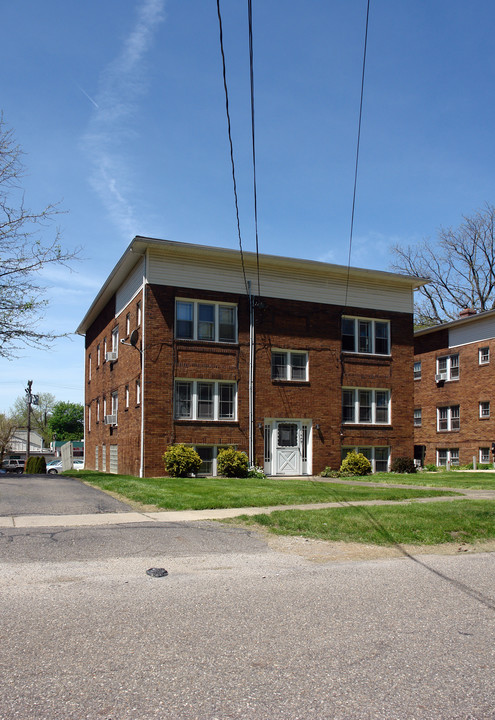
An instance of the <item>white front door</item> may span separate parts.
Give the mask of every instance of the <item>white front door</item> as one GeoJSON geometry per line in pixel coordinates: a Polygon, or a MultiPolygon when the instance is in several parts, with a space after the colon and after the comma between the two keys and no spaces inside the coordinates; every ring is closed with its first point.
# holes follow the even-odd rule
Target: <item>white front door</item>
{"type": "Polygon", "coordinates": [[[276,434],[275,463],[276,465],[275,472],[278,475],[301,475],[301,459],[302,455],[301,451],[302,437],[300,421],[277,421],[275,430],[276,434]]]}

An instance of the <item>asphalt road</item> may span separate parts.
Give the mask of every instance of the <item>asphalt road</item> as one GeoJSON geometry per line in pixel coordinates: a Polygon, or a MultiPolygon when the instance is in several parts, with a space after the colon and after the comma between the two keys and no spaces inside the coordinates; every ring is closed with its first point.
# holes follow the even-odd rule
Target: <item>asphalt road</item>
{"type": "Polygon", "coordinates": [[[314,563],[296,555],[273,552],[258,535],[210,522],[194,523],[159,523],[108,527],[7,529],[0,536],[0,720],[45,720],[320,720],[434,720],[494,720],[495,714],[495,554],[469,554],[337,563],[314,563]],[[161,579],[147,576],[146,569],[163,566],[169,574],[161,579]]]}
{"type": "Polygon", "coordinates": [[[54,515],[114,512],[127,512],[132,510],[129,506],[94,488],[89,487],[76,479],[57,474],[34,475],[0,474],[0,516],[13,515],[54,515]]]}

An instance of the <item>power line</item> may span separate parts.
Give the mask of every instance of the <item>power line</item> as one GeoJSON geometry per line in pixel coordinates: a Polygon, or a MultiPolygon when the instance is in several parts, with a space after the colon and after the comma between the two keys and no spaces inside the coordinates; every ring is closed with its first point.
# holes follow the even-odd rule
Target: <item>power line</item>
{"type": "Polygon", "coordinates": [[[362,71],[359,116],[357,141],[354,180],[353,197],[352,204],[351,219],[347,275],[344,307],[347,307],[348,294],[350,274],[350,269],[352,246],[355,207],[358,169],[360,142],[364,88],[367,45],[368,29],[370,4],[370,0],[367,0],[367,7],[364,44],[362,71]]]}
{"type": "Polygon", "coordinates": [[[220,0],[217,0],[217,10],[219,25],[219,30],[220,46],[222,59],[223,77],[225,96],[230,151],[233,185],[236,213],[239,244],[243,276],[247,295],[250,295],[246,276],[242,243],[239,215],[237,189],[235,175],[235,168],[230,118],[228,92],[226,76],[226,67],[223,43],[223,35],[221,14],[220,7],[220,0]]]}
{"type": "Polygon", "coordinates": [[[258,229],[257,204],[256,164],[255,143],[255,120],[254,97],[254,75],[252,22],[252,0],[248,0],[248,14],[249,36],[249,52],[250,74],[251,115],[252,152],[253,172],[254,213],[255,227],[256,251],[257,269],[258,295],[260,295],[260,279],[259,256],[258,229]]]}

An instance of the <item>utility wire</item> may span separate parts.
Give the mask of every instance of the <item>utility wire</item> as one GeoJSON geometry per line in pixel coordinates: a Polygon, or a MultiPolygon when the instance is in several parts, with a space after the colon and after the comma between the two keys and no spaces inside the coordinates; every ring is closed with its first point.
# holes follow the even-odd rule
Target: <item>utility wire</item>
{"type": "Polygon", "coordinates": [[[360,142],[363,102],[366,60],[368,29],[370,4],[370,0],[367,0],[367,8],[363,57],[359,116],[357,142],[354,178],[353,198],[352,203],[349,249],[348,259],[347,276],[344,307],[347,307],[350,273],[350,269],[354,220],[356,195],[360,142]]]}
{"type": "Polygon", "coordinates": [[[220,7],[220,0],[217,0],[217,10],[219,25],[220,46],[222,59],[223,75],[224,88],[225,92],[226,110],[231,161],[233,185],[236,213],[238,235],[242,269],[247,296],[250,294],[246,276],[242,243],[239,215],[238,200],[235,173],[235,168],[230,118],[228,92],[226,76],[226,67],[223,43],[223,35],[221,14],[220,7]]]}
{"type": "Polygon", "coordinates": [[[256,251],[257,269],[258,297],[260,294],[260,278],[259,255],[258,230],[257,201],[256,166],[255,141],[255,120],[254,97],[253,43],[252,24],[252,0],[248,0],[248,14],[249,36],[249,53],[250,75],[251,114],[252,153],[253,171],[254,214],[255,226],[256,251]]]}

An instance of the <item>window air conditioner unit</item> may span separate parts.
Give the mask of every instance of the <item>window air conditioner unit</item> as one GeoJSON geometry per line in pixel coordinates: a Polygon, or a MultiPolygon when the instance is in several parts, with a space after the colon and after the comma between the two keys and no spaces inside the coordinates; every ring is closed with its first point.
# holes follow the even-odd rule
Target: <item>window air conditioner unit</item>
{"type": "Polygon", "coordinates": [[[435,375],[435,382],[447,381],[447,373],[440,373],[435,375]]]}
{"type": "Polygon", "coordinates": [[[111,352],[107,352],[105,356],[107,362],[113,362],[117,360],[118,356],[118,352],[116,351],[109,351],[111,352]]]}
{"type": "Polygon", "coordinates": [[[115,414],[111,415],[105,415],[104,417],[104,421],[106,425],[116,425],[117,423],[117,416],[118,415],[115,414]]]}

